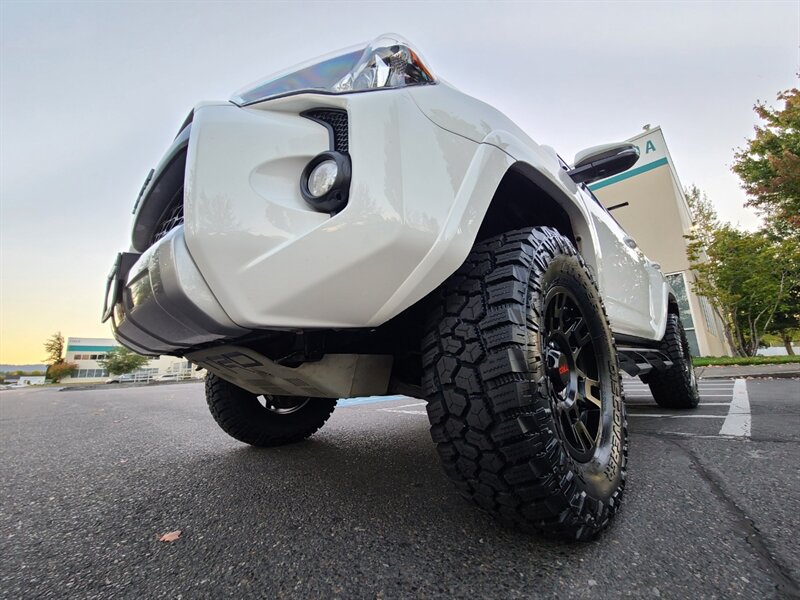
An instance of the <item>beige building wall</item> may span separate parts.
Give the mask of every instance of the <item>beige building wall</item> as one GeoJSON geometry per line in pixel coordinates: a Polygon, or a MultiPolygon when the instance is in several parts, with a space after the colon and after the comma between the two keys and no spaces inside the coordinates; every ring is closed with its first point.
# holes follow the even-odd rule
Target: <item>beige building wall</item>
{"type": "Polygon", "coordinates": [[[689,269],[685,236],[689,234],[692,226],[692,217],[661,129],[657,127],[629,139],[640,148],[640,158],[635,167],[619,175],[595,183],[589,186],[604,206],[613,208],[612,214],[650,259],[660,264],[663,271],[670,281],[682,307],[682,320],[695,355],[720,356],[732,354],[725,338],[722,321],[708,301],[694,293],[695,274],[689,269]]]}
{"type": "MultiPolygon", "coordinates": [[[[95,383],[104,381],[109,377],[99,362],[104,359],[109,351],[120,346],[115,340],[107,338],[86,338],[68,337],[66,341],[65,356],[66,362],[72,362],[78,365],[78,370],[73,376],[64,378],[61,382],[82,383],[95,383]]],[[[192,367],[186,359],[170,356],[158,356],[150,359],[146,365],[137,372],[144,378],[153,378],[164,375],[179,374],[188,378],[202,378],[205,374],[205,370],[198,372],[192,367]]]]}

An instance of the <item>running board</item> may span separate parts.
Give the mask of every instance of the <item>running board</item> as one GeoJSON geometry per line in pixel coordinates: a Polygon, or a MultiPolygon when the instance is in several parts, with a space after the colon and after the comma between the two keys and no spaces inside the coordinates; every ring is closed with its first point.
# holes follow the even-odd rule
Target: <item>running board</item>
{"type": "Polygon", "coordinates": [[[639,376],[644,375],[654,370],[659,371],[663,371],[672,367],[673,362],[665,353],[658,349],[654,348],[633,347],[627,346],[621,346],[617,348],[619,358],[620,366],[625,372],[632,376],[639,376]]]}

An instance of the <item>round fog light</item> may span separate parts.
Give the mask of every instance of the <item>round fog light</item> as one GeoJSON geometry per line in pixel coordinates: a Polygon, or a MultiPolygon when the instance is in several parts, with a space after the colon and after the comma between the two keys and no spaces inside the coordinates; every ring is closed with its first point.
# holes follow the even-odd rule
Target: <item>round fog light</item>
{"type": "Polygon", "coordinates": [[[335,161],[328,159],[315,166],[309,175],[307,184],[309,193],[314,197],[318,198],[328,193],[332,188],[336,180],[338,172],[338,167],[335,161]]]}
{"type": "Polygon", "coordinates": [[[340,211],[347,205],[351,175],[351,167],[349,155],[334,151],[327,151],[319,154],[309,161],[301,174],[299,183],[302,197],[311,207],[320,212],[328,212],[332,216],[340,211]]]}

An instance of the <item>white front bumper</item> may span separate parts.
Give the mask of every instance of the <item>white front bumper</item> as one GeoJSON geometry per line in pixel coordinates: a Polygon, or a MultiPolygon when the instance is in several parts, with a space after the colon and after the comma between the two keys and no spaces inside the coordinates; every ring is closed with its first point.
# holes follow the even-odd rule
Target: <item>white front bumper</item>
{"type": "MultiPolygon", "coordinates": [[[[318,328],[375,326],[383,323],[431,291],[464,260],[473,239],[449,243],[446,253],[427,258],[445,229],[469,167],[481,145],[443,129],[431,122],[418,108],[406,90],[337,96],[305,95],[272,101],[244,109],[232,105],[204,107],[196,110],[188,153],[185,203],[187,247],[213,293],[234,323],[247,328],[318,328]],[[321,106],[344,108],[349,114],[349,151],[352,167],[349,204],[334,216],[314,211],[300,196],[299,183],[302,170],[315,155],[330,148],[326,128],[299,115],[303,110],[321,106]]],[[[502,155],[502,151],[484,146],[484,153],[502,155]]]]}
{"type": "MultiPolygon", "coordinates": [[[[230,104],[206,104],[195,108],[186,162],[184,198],[185,220],[180,234],[187,260],[164,267],[178,255],[159,249],[177,236],[167,236],[144,253],[127,278],[126,293],[145,298],[137,320],[117,310],[119,341],[150,353],[177,353],[223,339],[233,339],[251,330],[373,327],[384,323],[428,294],[461,265],[471,248],[490,198],[513,158],[492,144],[482,144],[437,126],[419,108],[412,95],[427,93],[424,88],[334,96],[303,94],[243,108],[230,104]],[[313,210],[301,197],[299,183],[304,166],[316,155],[331,148],[327,128],[299,114],[319,106],[346,109],[349,119],[349,153],[353,170],[348,205],[335,216],[313,210]],[[201,306],[183,289],[177,302],[141,290],[158,285],[161,270],[204,284],[193,286],[205,299],[201,306]],[[186,302],[210,316],[209,332],[198,321],[181,331],[171,322],[186,322],[182,309],[186,302]]],[[[451,89],[455,105],[467,97],[451,89]]]]}

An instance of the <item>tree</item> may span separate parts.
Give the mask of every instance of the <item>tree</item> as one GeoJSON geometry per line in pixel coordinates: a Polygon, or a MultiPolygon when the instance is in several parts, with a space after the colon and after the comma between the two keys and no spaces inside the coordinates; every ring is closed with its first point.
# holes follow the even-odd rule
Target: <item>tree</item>
{"type": "Polygon", "coordinates": [[[777,94],[778,100],[785,103],[783,109],[770,108],[763,102],[756,103],[754,110],[764,124],[755,127],[755,136],[735,153],[732,169],[740,178],[744,189],[749,197],[747,204],[759,210],[768,222],[787,233],[800,236],[800,90],[793,88],[777,94]]]}
{"type": "Polygon", "coordinates": [[[63,355],[64,353],[64,338],[60,331],[58,331],[49,337],[44,344],[46,350],[48,355],[45,361],[48,365],[53,365],[61,363],[64,361],[63,355]]]}
{"type": "Polygon", "coordinates": [[[718,230],[720,226],[719,218],[713,205],[705,193],[700,190],[697,186],[693,185],[684,190],[685,197],[692,213],[693,223],[690,236],[686,236],[689,241],[694,243],[698,252],[704,252],[713,239],[714,232],[718,230]]]}
{"type": "Polygon", "coordinates": [[[709,238],[708,246],[703,247],[696,239],[689,242],[689,255],[692,267],[698,274],[697,288],[699,293],[710,299],[719,308],[732,331],[733,344],[741,354],[756,355],[762,336],[774,327],[774,318],[783,311],[790,311],[800,282],[800,246],[795,239],[778,239],[767,231],[744,232],[726,224],[719,227],[709,238]]]}
{"type": "Polygon", "coordinates": [[[62,360],[62,361],[49,366],[46,373],[47,378],[57,383],[63,378],[71,375],[78,369],[78,365],[76,363],[66,362],[62,360]]]}
{"type": "Polygon", "coordinates": [[[105,360],[98,361],[101,366],[113,375],[120,375],[133,372],[143,367],[149,362],[149,358],[133,352],[123,347],[118,347],[107,352],[105,360]]]}
{"type": "MultiPolygon", "coordinates": [[[[684,195],[692,214],[693,221],[690,234],[686,236],[687,242],[687,254],[693,268],[708,261],[707,250],[712,244],[721,227],[718,215],[711,201],[706,194],[695,185],[684,189],[684,195]]],[[[709,282],[702,272],[697,274],[701,279],[697,282],[698,292],[704,295],[718,313],[726,313],[725,307],[720,304],[723,300],[720,294],[716,293],[712,285],[702,285],[709,282]]],[[[733,333],[732,319],[723,317],[722,321],[725,336],[731,348],[740,356],[744,355],[733,333]]]]}

